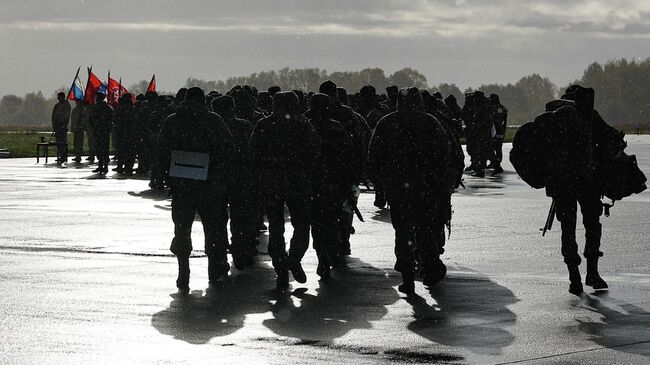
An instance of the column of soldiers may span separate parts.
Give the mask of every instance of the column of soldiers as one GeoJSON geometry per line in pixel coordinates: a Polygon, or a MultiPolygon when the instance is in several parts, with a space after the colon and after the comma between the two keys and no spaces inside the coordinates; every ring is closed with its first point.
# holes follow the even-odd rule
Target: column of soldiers
{"type": "MultiPolygon", "coordinates": [[[[174,98],[161,97],[154,93],[138,96],[134,104],[130,93],[121,97],[114,111],[100,92],[93,106],[78,105],[72,110],[75,162],[81,159],[84,132],[89,135],[91,158],[98,158],[98,173],[107,174],[111,130],[114,136],[118,173],[149,175],[152,189],[170,188],[175,231],[170,249],[177,257],[179,270],[176,284],[181,292],[189,292],[191,242],[191,228],[196,212],[200,215],[205,233],[205,252],[208,258],[209,283],[213,286],[226,278],[230,269],[226,253],[231,252],[234,264],[240,271],[253,264],[262,218],[268,216],[269,252],[276,275],[277,289],[288,289],[291,275],[299,284],[307,281],[301,262],[309,246],[310,234],[318,259],[317,273],[322,280],[330,278],[332,270],[345,266],[345,257],[351,254],[350,235],[360,185],[374,185],[377,208],[390,207],[391,221],[395,231],[395,270],[402,274],[401,292],[414,293],[414,279],[419,275],[426,286],[434,285],[446,276],[446,267],[440,258],[445,249],[445,226],[451,229],[451,195],[462,183],[463,169],[482,177],[488,167],[496,174],[503,172],[501,151],[507,122],[507,111],[495,93],[486,98],[482,92],[468,93],[462,109],[454,97],[415,88],[399,89],[390,86],[382,96],[370,84],[352,96],[331,81],[325,81],[317,92],[283,91],[277,86],[261,92],[254,87],[238,86],[223,95],[213,91],[206,95],[200,88],[180,89],[174,98]],[[171,168],[175,165],[194,168],[195,164],[177,164],[178,152],[200,159],[205,155],[203,176],[179,175],[171,168]],[[284,234],[286,209],[294,230],[287,249],[284,234]],[[464,134],[472,164],[465,169],[461,138],[464,134]],[[229,241],[227,230],[229,220],[231,235],[229,241]]],[[[575,217],[575,200],[557,198],[558,214],[563,230],[563,253],[569,266],[572,294],[581,292],[575,249],[575,217]]],[[[589,259],[587,284],[600,288],[607,287],[596,271],[601,229],[596,214],[587,213],[591,227],[585,256],[589,259]]],[[[62,131],[62,107],[58,105],[53,114],[54,131],[62,131]]]]}
{"type": "Polygon", "coordinates": [[[440,259],[445,241],[445,227],[451,220],[451,192],[460,185],[465,158],[460,143],[460,109],[452,98],[444,102],[439,94],[433,95],[415,88],[399,90],[387,88],[388,96],[383,100],[372,86],[363,87],[359,94],[348,96],[346,91],[327,80],[319,88],[319,92],[306,94],[299,91],[281,91],[277,86],[261,92],[252,87],[237,86],[224,95],[195,88],[186,91],[183,101],[177,101],[174,112],[164,121],[158,142],[158,162],[164,183],[170,187],[175,234],[171,247],[179,262],[177,286],[183,292],[189,291],[189,258],[192,248],[190,232],[194,214],[199,212],[206,235],[205,250],[208,260],[209,281],[212,286],[227,277],[229,269],[226,253],[229,248],[235,266],[241,270],[252,264],[256,249],[260,218],[266,214],[269,224],[269,251],[276,274],[277,288],[288,289],[290,275],[300,284],[307,280],[301,261],[308,248],[310,232],[318,259],[317,274],[323,279],[329,278],[332,270],[345,265],[345,257],[351,254],[350,236],[360,185],[374,185],[376,189],[376,206],[383,208],[390,204],[396,236],[397,269],[403,276],[402,292],[412,293],[418,271],[427,285],[433,285],[445,276],[446,268],[440,259]],[[201,179],[180,176],[171,171],[178,151],[190,153],[195,157],[210,155],[208,173],[201,179]],[[284,234],[286,207],[294,230],[287,249],[284,234]],[[228,211],[230,216],[231,244],[227,237],[228,211]]]}

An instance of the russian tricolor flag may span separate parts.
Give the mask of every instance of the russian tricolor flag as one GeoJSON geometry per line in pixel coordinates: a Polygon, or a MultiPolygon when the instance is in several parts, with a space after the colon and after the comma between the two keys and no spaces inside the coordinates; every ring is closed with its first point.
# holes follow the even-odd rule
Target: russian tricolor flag
{"type": "Polygon", "coordinates": [[[79,77],[79,73],[80,67],[79,67],[76,74],[67,96],[67,99],[72,101],[83,102],[84,98],[84,93],[85,89],[83,84],[79,77]]]}

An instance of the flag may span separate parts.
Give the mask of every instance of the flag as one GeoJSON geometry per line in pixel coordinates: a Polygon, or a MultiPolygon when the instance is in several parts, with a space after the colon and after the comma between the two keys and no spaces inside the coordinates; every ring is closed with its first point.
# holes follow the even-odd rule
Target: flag
{"type": "Polygon", "coordinates": [[[82,102],[84,98],[84,87],[81,80],[80,81],[79,75],[80,67],[79,67],[73,80],[72,84],[68,93],[67,98],[69,100],[75,101],[82,102]]]}
{"type": "Polygon", "coordinates": [[[154,74],[149,84],[145,93],[145,94],[148,92],[156,92],[156,85],[155,74],[154,74]]]}
{"type": "Polygon", "coordinates": [[[109,72],[108,85],[107,101],[110,106],[114,108],[117,106],[120,96],[129,92],[127,89],[121,85],[121,78],[119,82],[111,78],[109,72]]]}
{"type": "Polygon", "coordinates": [[[100,79],[92,72],[92,68],[88,68],[88,80],[86,86],[85,93],[83,101],[88,104],[95,104],[96,100],[96,96],[98,92],[103,92],[101,93],[107,94],[107,88],[108,90],[107,84],[100,79]]]}

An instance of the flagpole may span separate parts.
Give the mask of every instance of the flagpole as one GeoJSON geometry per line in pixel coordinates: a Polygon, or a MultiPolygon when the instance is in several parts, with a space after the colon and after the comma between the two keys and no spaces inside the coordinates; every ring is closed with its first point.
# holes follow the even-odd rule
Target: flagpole
{"type": "Polygon", "coordinates": [[[118,98],[122,97],[121,96],[121,87],[122,89],[121,81],[121,77],[119,78],[118,87],[118,98]]]}

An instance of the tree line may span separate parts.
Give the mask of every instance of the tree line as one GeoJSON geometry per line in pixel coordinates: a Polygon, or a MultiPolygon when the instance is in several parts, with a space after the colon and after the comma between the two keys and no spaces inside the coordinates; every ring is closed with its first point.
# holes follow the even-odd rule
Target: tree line
{"type": "MultiPolygon", "coordinates": [[[[265,71],[244,76],[232,77],[225,80],[203,80],[191,77],[186,80],[185,87],[199,86],[207,91],[215,90],[223,93],[236,85],[253,85],[262,91],[273,85],[278,85],[284,90],[316,91],[322,81],[330,79],[350,93],[355,93],[363,86],[369,84],[375,86],[379,94],[384,92],[386,86],[395,85],[399,87],[415,86],[441,92],[444,96],[454,95],[462,106],[464,94],[478,89],[486,94],[495,93],[499,95],[502,103],[508,108],[510,125],[520,125],[530,120],[543,111],[546,102],[560,96],[568,85],[559,88],[547,78],[537,74],[526,76],[514,83],[502,84],[489,84],[463,90],[451,82],[429,85],[427,78],[417,70],[407,67],[388,75],[380,68],[368,68],[357,71],[343,71],[329,72],[323,69],[313,68],[291,69],[287,67],[276,71],[265,71]]],[[[593,87],[596,91],[596,108],[607,121],[621,128],[650,128],[650,75],[650,58],[643,60],[628,60],[624,59],[608,61],[604,64],[594,63],[588,66],[580,79],[573,81],[588,87],[593,87]]],[[[53,106],[56,102],[56,92],[66,88],[59,88],[47,99],[40,91],[29,93],[22,97],[14,95],[5,95],[0,100],[0,127],[41,127],[49,125],[50,115],[53,106]]],[[[146,90],[149,80],[142,80],[128,86],[130,91],[137,94],[146,90]]]]}

